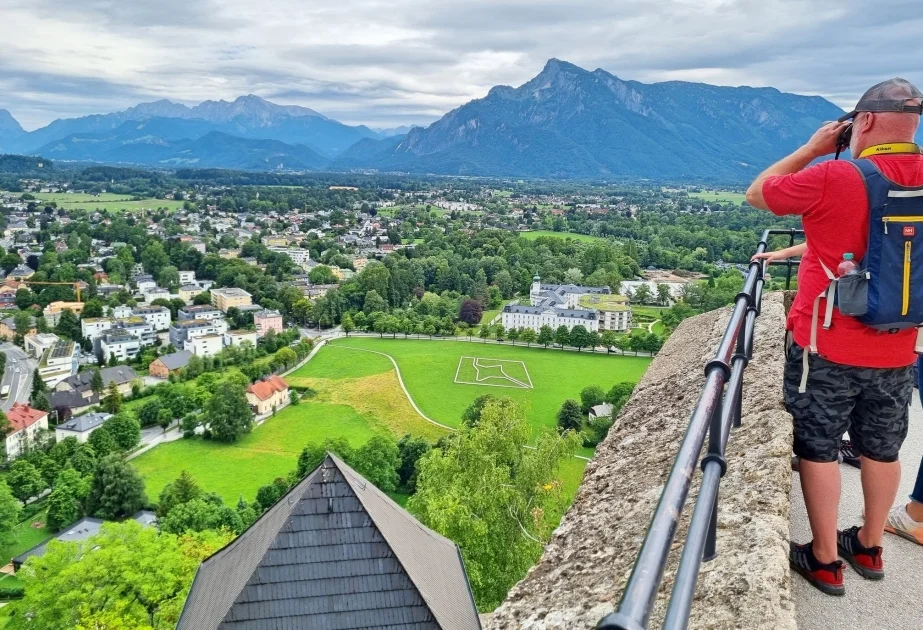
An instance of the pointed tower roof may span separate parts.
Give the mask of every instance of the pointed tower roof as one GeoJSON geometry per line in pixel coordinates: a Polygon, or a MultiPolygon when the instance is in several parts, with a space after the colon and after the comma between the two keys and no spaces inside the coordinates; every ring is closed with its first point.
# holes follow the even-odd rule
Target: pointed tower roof
{"type": "Polygon", "coordinates": [[[279,630],[293,628],[412,630],[480,630],[480,623],[457,545],[426,527],[339,459],[329,453],[324,462],[256,521],[246,532],[200,565],[176,630],[279,630]]]}

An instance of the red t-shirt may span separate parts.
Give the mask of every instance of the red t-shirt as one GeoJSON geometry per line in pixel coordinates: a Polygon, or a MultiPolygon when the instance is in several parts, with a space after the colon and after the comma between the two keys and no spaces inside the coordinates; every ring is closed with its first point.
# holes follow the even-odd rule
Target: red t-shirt
{"type": "MultiPolygon", "coordinates": [[[[863,180],[856,168],[847,161],[829,160],[793,174],[768,177],[763,185],[762,192],[769,209],[776,215],[801,215],[808,246],[798,272],[798,292],[788,318],[787,328],[793,332],[795,342],[804,347],[809,346],[814,300],[830,283],[817,259],[835,273],[844,253],[852,252],[858,261],[865,257],[868,237],[868,202],[863,180]]],[[[877,331],[834,309],[831,329],[825,330],[818,321],[817,345],[819,354],[828,360],[840,364],[865,367],[892,368],[908,366],[916,361],[915,347],[917,329],[909,329],[894,333],[877,331]]],[[[923,186],[923,154],[891,154],[870,157],[885,177],[903,186],[923,186]]],[[[822,319],[827,301],[822,298],[819,312],[822,319]]]]}

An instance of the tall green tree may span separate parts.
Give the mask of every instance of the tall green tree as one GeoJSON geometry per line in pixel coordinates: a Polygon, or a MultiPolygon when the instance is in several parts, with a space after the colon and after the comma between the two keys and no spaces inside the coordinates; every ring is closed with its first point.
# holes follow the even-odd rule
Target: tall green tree
{"type": "Polygon", "coordinates": [[[80,322],[77,316],[69,309],[64,309],[60,314],[55,331],[59,336],[76,342],[80,342],[82,338],[82,334],[80,322]]]}
{"type": "Polygon", "coordinates": [[[87,501],[87,511],[97,517],[111,520],[124,518],[133,515],[144,506],[147,500],[144,488],[144,483],[135,468],[116,454],[104,457],[99,463],[92,480],[87,501]]]}
{"type": "Polygon", "coordinates": [[[45,482],[38,469],[31,463],[24,458],[20,458],[15,460],[11,466],[6,481],[14,496],[19,500],[24,502],[29,499],[36,496],[46,488],[45,482]]]}
{"type": "Polygon", "coordinates": [[[166,516],[174,506],[193,500],[202,496],[203,491],[193,477],[187,470],[183,470],[178,478],[172,482],[168,483],[161,492],[158,499],[157,512],[158,516],[166,516]]]}
{"type": "Polygon", "coordinates": [[[585,414],[589,412],[590,408],[605,402],[605,393],[601,387],[594,385],[586,387],[582,390],[580,395],[581,401],[581,411],[585,414]]]}
{"type": "Polygon", "coordinates": [[[569,431],[580,431],[583,421],[583,415],[579,404],[576,400],[568,399],[562,405],[557,415],[558,426],[559,432],[563,433],[569,431]]]}
{"type": "Polygon", "coordinates": [[[84,501],[89,491],[89,479],[82,476],[72,468],[68,468],[61,471],[54,483],[53,489],[48,498],[48,508],[46,524],[52,531],[59,531],[80,519],[84,514],[84,501]]]}
{"type": "Polygon", "coordinates": [[[401,458],[398,446],[393,437],[375,436],[360,448],[356,452],[352,463],[358,472],[374,485],[384,492],[393,492],[397,487],[400,481],[398,470],[401,465],[401,458]]]}
{"type": "Polygon", "coordinates": [[[213,394],[206,404],[204,410],[205,422],[217,441],[226,442],[233,442],[252,430],[253,422],[253,415],[247,402],[245,388],[239,384],[225,381],[218,385],[213,394]]]}
{"type": "Polygon", "coordinates": [[[537,342],[546,348],[554,342],[554,333],[550,326],[544,325],[540,327],[539,334],[537,340],[537,342]]]}
{"type": "Polygon", "coordinates": [[[10,605],[13,613],[6,630],[75,630],[171,630],[175,627],[196,571],[201,562],[229,542],[232,537],[229,533],[210,531],[179,537],[129,520],[123,523],[105,523],[97,535],[78,543],[59,543],[50,545],[43,556],[30,558],[18,576],[25,582],[26,597],[10,605]]]}
{"type": "Polygon", "coordinates": [[[355,329],[355,325],[353,320],[350,314],[346,312],[343,316],[341,320],[341,326],[343,330],[348,338],[350,332],[351,332],[355,329]]]}
{"type": "Polygon", "coordinates": [[[566,325],[561,325],[555,330],[554,337],[554,342],[562,348],[570,342],[570,331],[566,325]]]}
{"type": "Polygon", "coordinates": [[[105,425],[107,429],[112,436],[119,450],[126,452],[131,450],[139,445],[141,438],[141,429],[139,421],[133,416],[125,412],[118,412],[113,417],[106,421],[105,425]]]}
{"type": "Polygon", "coordinates": [[[575,325],[571,330],[568,336],[568,344],[577,348],[579,352],[584,347],[588,346],[590,342],[589,333],[585,327],[581,325],[575,325]]]}
{"type": "Polygon", "coordinates": [[[11,548],[15,541],[14,530],[19,523],[21,514],[21,507],[20,503],[13,495],[10,488],[6,482],[0,480],[0,548],[5,554],[11,548]]]}
{"type": "Polygon", "coordinates": [[[532,442],[531,426],[519,404],[503,405],[496,401],[486,405],[476,428],[463,427],[443,448],[434,449],[418,462],[417,492],[409,500],[409,508],[423,523],[459,544],[479,610],[491,610],[503,600],[509,590],[538,558],[566,502],[558,477],[559,466],[580,444],[580,438],[572,432],[561,437],[550,431],[535,436],[534,449],[523,448],[532,442]]]}
{"type": "Polygon", "coordinates": [[[91,383],[90,383],[92,392],[97,395],[101,395],[104,389],[104,382],[99,369],[94,367],[92,370],[91,383]]]}
{"type": "Polygon", "coordinates": [[[101,401],[101,406],[104,411],[111,414],[117,414],[121,408],[122,404],[122,397],[114,380],[109,382],[109,385],[106,390],[106,394],[101,401]]]}

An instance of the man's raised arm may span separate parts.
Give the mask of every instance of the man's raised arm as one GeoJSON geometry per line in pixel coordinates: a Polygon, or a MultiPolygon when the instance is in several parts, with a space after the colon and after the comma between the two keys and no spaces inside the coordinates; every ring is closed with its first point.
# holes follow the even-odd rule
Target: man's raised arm
{"type": "Polygon", "coordinates": [[[847,122],[833,122],[825,124],[809,139],[807,143],[788,156],[775,163],[760,174],[749,187],[746,194],[746,199],[749,205],[761,209],[770,210],[763,196],[763,185],[766,179],[773,176],[790,174],[800,171],[806,167],[815,159],[835,152],[837,147],[837,141],[843,130],[851,123],[847,122]]]}

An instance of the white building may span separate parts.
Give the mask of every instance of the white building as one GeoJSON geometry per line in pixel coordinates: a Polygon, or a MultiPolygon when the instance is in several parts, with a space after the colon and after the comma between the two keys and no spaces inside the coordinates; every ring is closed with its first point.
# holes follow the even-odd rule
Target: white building
{"type": "Polygon", "coordinates": [[[581,296],[594,295],[607,295],[612,293],[608,287],[588,287],[573,285],[559,285],[541,284],[539,276],[535,276],[530,291],[530,305],[508,305],[503,309],[501,320],[504,328],[530,328],[538,332],[542,326],[548,326],[554,330],[563,325],[570,329],[577,325],[583,325],[589,332],[599,331],[599,313],[594,309],[589,309],[578,306],[581,296]]]}
{"type": "Polygon", "coordinates": [[[9,460],[15,459],[28,448],[28,445],[34,441],[39,431],[48,429],[48,412],[32,408],[27,404],[14,403],[13,407],[6,413],[10,426],[10,430],[5,439],[6,453],[9,460]]]}
{"type": "Polygon", "coordinates": [[[58,442],[69,437],[74,437],[79,443],[86,443],[93,431],[103,425],[113,415],[106,413],[90,413],[73,417],[64,423],[58,425],[55,429],[55,437],[58,442]]]}
{"type": "Polygon", "coordinates": [[[112,309],[109,314],[111,318],[120,319],[130,317],[132,314],[132,308],[126,305],[119,305],[112,309]]]}
{"type": "Polygon", "coordinates": [[[249,342],[254,349],[257,345],[258,339],[258,334],[256,331],[242,330],[233,330],[224,333],[224,346],[240,346],[245,342],[249,342]]]}
{"type": "Polygon", "coordinates": [[[27,354],[35,358],[40,358],[47,350],[55,345],[59,341],[59,337],[52,333],[38,333],[24,336],[24,347],[27,354]]]}
{"type": "Polygon", "coordinates": [[[101,333],[112,328],[114,323],[113,318],[90,318],[81,320],[81,333],[84,338],[92,339],[101,333]]]}
{"type": "Polygon", "coordinates": [[[310,251],[306,249],[296,248],[290,248],[273,246],[267,248],[272,252],[286,255],[296,264],[300,266],[306,265],[310,260],[310,251]]]}
{"type": "Polygon", "coordinates": [[[214,356],[220,353],[224,345],[223,340],[223,336],[218,334],[206,334],[190,338],[186,345],[186,349],[190,350],[195,356],[206,357],[214,356]]]}
{"type": "Polygon", "coordinates": [[[196,305],[194,306],[188,306],[179,310],[177,316],[179,321],[200,320],[210,321],[223,319],[224,313],[219,309],[210,305],[196,305]]]}
{"type": "Polygon", "coordinates": [[[171,299],[171,295],[168,289],[160,287],[154,287],[148,289],[143,293],[145,302],[150,303],[158,299],[171,299]]]}
{"type": "Polygon", "coordinates": [[[192,349],[186,345],[194,338],[207,335],[218,335],[222,337],[228,329],[227,321],[221,320],[213,320],[211,321],[195,319],[175,322],[170,329],[169,338],[172,345],[179,350],[186,349],[192,349]]]}
{"type": "Polygon", "coordinates": [[[157,331],[165,331],[169,329],[171,322],[171,310],[163,306],[155,305],[150,306],[142,306],[136,307],[133,311],[133,315],[141,317],[157,331]]]}
{"type": "Polygon", "coordinates": [[[187,285],[195,283],[196,280],[195,275],[195,271],[179,271],[179,281],[180,285],[187,285]]]}
{"type": "Polygon", "coordinates": [[[38,366],[38,374],[47,386],[53,387],[66,378],[77,372],[77,363],[75,359],[76,346],[74,342],[59,340],[44,352],[38,366]]]}
{"type": "Polygon", "coordinates": [[[121,331],[103,333],[99,338],[99,347],[105,362],[109,362],[114,355],[118,361],[136,357],[140,352],[142,345],[141,340],[137,337],[127,332],[121,331]]]}

